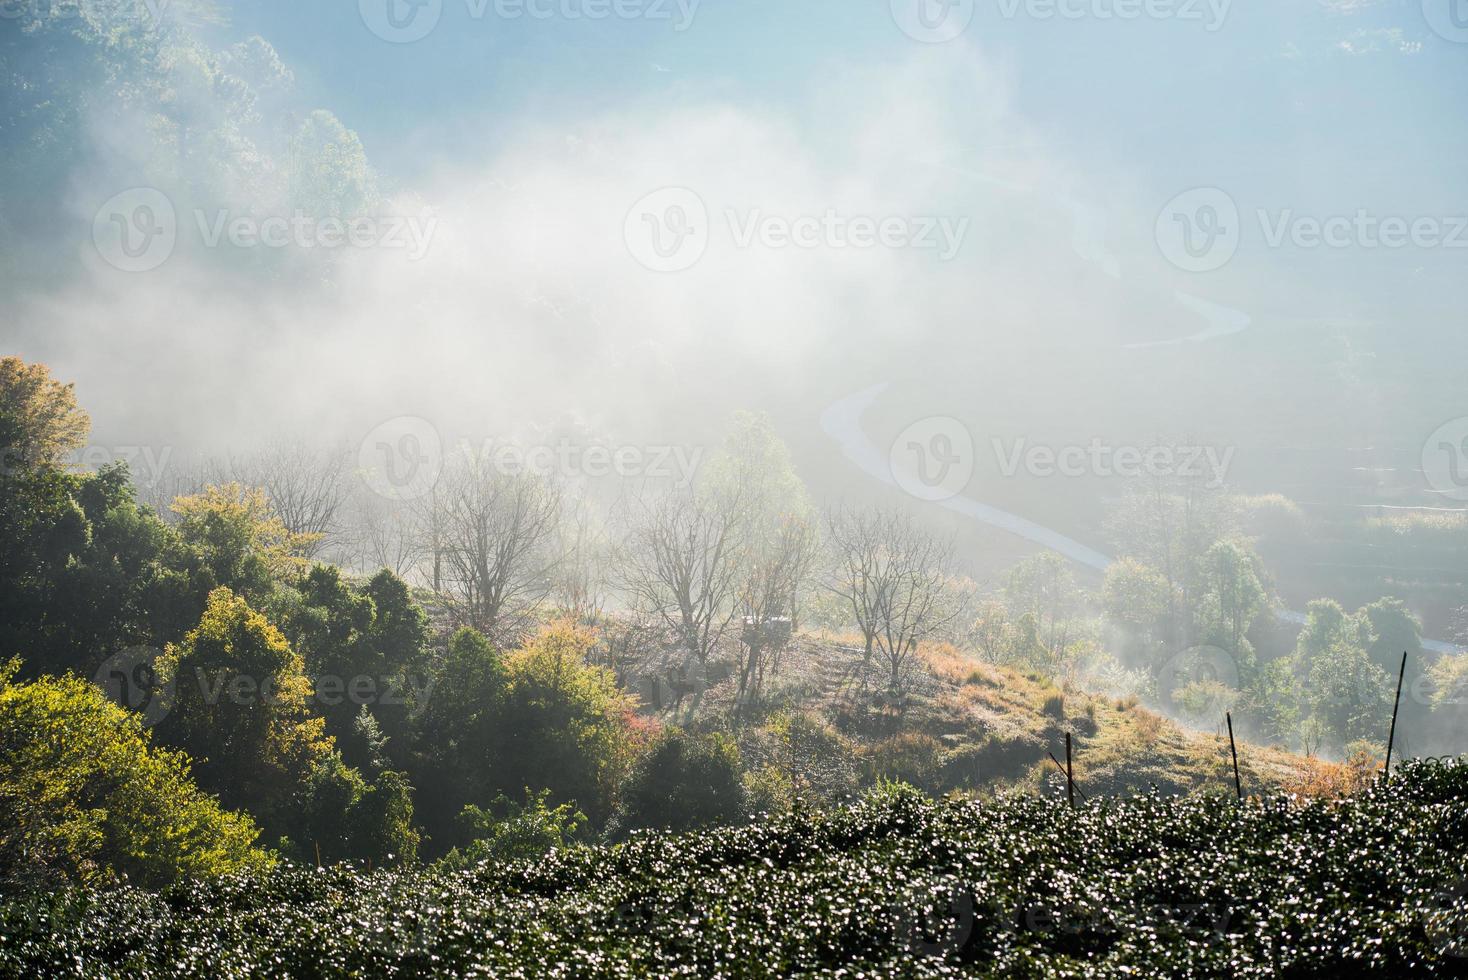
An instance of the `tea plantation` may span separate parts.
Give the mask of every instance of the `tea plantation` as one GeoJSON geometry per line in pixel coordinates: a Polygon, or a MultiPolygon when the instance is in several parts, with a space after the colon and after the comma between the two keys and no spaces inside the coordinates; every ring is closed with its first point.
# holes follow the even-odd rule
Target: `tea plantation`
{"type": "Polygon", "coordinates": [[[9,976],[224,977],[611,977],[686,976],[1351,977],[1468,976],[1468,765],[1421,761],[1349,800],[1312,801],[1145,797],[1067,807],[1063,800],[931,801],[909,791],[889,789],[830,813],[799,812],[751,824],[680,836],[645,834],[618,846],[571,848],[536,861],[457,872],[294,868],[175,887],[162,893],[125,889],[10,900],[0,925],[0,971],[9,976]]]}

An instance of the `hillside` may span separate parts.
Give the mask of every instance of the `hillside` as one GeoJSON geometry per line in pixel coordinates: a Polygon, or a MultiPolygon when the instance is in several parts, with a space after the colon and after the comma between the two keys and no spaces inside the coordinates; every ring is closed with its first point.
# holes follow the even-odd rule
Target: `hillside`
{"type": "MultiPolygon", "coordinates": [[[[897,702],[886,695],[880,677],[861,685],[862,652],[846,638],[813,633],[796,636],[766,680],[762,705],[754,710],[736,711],[737,682],[731,665],[715,663],[703,694],[657,708],[653,692],[656,657],[621,669],[623,684],[641,694],[645,713],[696,729],[732,730],[747,766],[774,779],[789,778],[789,792],[818,799],[838,798],[883,779],[904,781],[933,794],[958,791],[1064,793],[1064,779],[1048,754],[1063,760],[1065,733],[1072,732],[1075,776],[1084,793],[1122,797],[1156,790],[1164,794],[1234,791],[1227,736],[1190,730],[1129,698],[1122,700],[1059,686],[1046,677],[984,662],[947,644],[923,646],[909,676],[907,693],[897,702]]],[[[1338,764],[1240,742],[1240,776],[1246,793],[1331,791],[1347,787],[1353,774],[1338,764]]]]}

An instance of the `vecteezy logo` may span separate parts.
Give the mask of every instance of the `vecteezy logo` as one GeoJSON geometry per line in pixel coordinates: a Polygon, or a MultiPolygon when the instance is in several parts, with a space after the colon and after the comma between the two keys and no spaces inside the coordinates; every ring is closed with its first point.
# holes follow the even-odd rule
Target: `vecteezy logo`
{"type": "Polygon", "coordinates": [[[147,187],[136,187],[121,192],[108,199],[95,213],[92,232],[94,244],[100,256],[113,267],[126,272],[144,272],[158,267],[171,255],[177,240],[177,223],[175,210],[170,200],[158,189],[147,187]]]}
{"type": "Polygon", "coordinates": [[[1155,238],[1164,257],[1175,266],[1188,272],[1206,272],[1221,268],[1234,256],[1240,242],[1241,226],[1237,205],[1227,193],[1218,188],[1206,187],[1185,191],[1165,204],[1156,221],[1155,238]]]}
{"type": "Polygon", "coordinates": [[[1422,448],[1422,464],[1423,472],[1431,488],[1452,499],[1459,500],[1468,500],[1468,415],[1450,421],[1442,425],[1429,436],[1422,448]]]}
{"type": "Polygon", "coordinates": [[[1455,959],[1468,959],[1468,879],[1463,879],[1436,892],[1432,897],[1426,912],[1425,930],[1430,940],[1444,956],[1455,959]]]}
{"type": "Polygon", "coordinates": [[[891,446],[889,457],[890,468],[895,481],[903,490],[922,500],[937,501],[948,499],[962,492],[972,477],[974,466],[974,449],[971,434],[963,423],[951,417],[935,416],[919,420],[903,430],[891,446]]]}
{"type": "Polygon", "coordinates": [[[893,20],[904,33],[915,40],[925,43],[942,43],[952,40],[962,34],[971,21],[974,14],[974,0],[890,0],[890,7],[893,20]]]}
{"type": "Polygon", "coordinates": [[[1424,17],[1430,28],[1441,37],[1454,43],[1468,43],[1468,0],[1423,0],[1422,5],[1424,17]]]}
{"type": "Polygon", "coordinates": [[[1236,661],[1228,652],[1216,646],[1202,645],[1189,648],[1169,659],[1160,670],[1157,683],[1159,698],[1169,711],[1178,711],[1179,700],[1186,689],[1195,684],[1216,684],[1235,691],[1239,686],[1240,680],[1236,661]]]}
{"type": "Polygon", "coordinates": [[[955,889],[944,897],[936,907],[930,906],[920,910],[908,905],[899,910],[899,941],[904,941],[913,954],[940,958],[960,953],[975,934],[978,916],[975,900],[971,894],[955,889]]]}
{"type": "Polygon", "coordinates": [[[387,499],[400,501],[421,498],[436,486],[442,466],[442,442],[437,429],[427,420],[413,416],[400,416],[383,423],[372,430],[360,444],[358,461],[363,480],[372,491],[387,499]]]}
{"type": "Polygon", "coordinates": [[[679,187],[666,187],[653,192],[638,200],[629,211],[624,221],[624,237],[630,253],[644,267],[657,272],[673,272],[688,269],[700,259],[708,245],[710,225],[707,210],[700,196],[688,189],[679,187]]]}
{"type": "Polygon", "coordinates": [[[165,685],[159,684],[155,663],[162,651],[149,647],[128,647],[107,658],[94,674],[93,682],[103,690],[115,704],[142,713],[145,726],[155,725],[166,717],[173,704],[173,687],[171,681],[165,685]]]}
{"type": "Polygon", "coordinates": [[[364,23],[373,34],[391,43],[409,43],[422,39],[434,29],[442,13],[442,0],[358,0],[359,13],[364,23]]]}

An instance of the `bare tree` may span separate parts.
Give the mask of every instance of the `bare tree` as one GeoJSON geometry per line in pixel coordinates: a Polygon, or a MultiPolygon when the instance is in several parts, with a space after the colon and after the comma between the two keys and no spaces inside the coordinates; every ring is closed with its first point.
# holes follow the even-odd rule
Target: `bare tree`
{"type": "Polygon", "coordinates": [[[697,495],[691,487],[669,489],[653,498],[633,500],[619,563],[619,583],[635,608],[659,618],[677,635],[689,658],[696,660],[700,668],[706,667],[710,655],[727,632],[735,617],[738,580],[738,508],[724,497],[697,495]]]}
{"type": "Polygon", "coordinates": [[[560,560],[553,576],[553,592],[556,603],[567,614],[586,625],[595,625],[601,618],[608,600],[610,562],[609,545],[589,501],[583,495],[569,510],[560,526],[558,548],[560,560]]]}
{"type": "Polygon", "coordinates": [[[428,584],[436,596],[444,593],[445,560],[448,538],[448,518],[447,497],[439,481],[422,496],[413,498],[408,502],[412,526],[415,530],[418,549],[424,560],[429,563],[428,584]]]}
{"type": "Polygon", "coordinates": [[[497,470],[489,459],[468,458],[454,469],[445,473],[434,495],[433,520],[440,536],[442,568],[438,591],[459,622],[491,635],[503,636],[516,631],[521,618],[533,613],[551,590],[556,557],[554,546],[561,501],[559,490],[545,477],[526,472],[507,473],[497,470]]]}
{"type": "Polygon", "coordinates": [[[364,486],[352,497],[345,522],[344,536],[348,538],[352,558],[358,567],[364,570],[388,569],[400,577],[406,577],[422,560],[425,553],[421,536],[411,509],[403,503],[382,497],[364,486]]]}
{"type": "Polygon", "coordinates": [[[314,536],[305,557],[313,557],[337,528],[338,513],[349,493],[346,479],[347,453],[341,449],[321,451],[297,442],[276,444],[261,451],[240,457],[231,456],[223,468],[229,481],[264,490],[275,512],[291,533],[314,536]]]}
{"type": "Polygon", "coordinates": [[[926,534],[903,512],[874,509],[836,512],[828,520],[834,562],[828,587],[848,605],[864,640],[864,675],[875,655],[887,668],[890,689],[900,691],[919,642],[946,627],[958,608],[946,595],[952,567],[952,545],[926,534]]]}
{"type": "Polygon", "coordinates": [[[879,511],[838,509],[829,513],[827,523],[831,568],[827,587],[850,609],[852,618],[863,637],[863,684],[873,656],[885,578],[882,526],[884,519],[879,511]]]}
{"type": "Polygon", "coordinates": [[[809,575],[817,549],[817,535],[811,522],[801,515],[788,515],[776,520],[774,527],[756,527],[748,530],[742,550],[736,600],[744,621],[741,636],[742,654],[739,669],[739,698],[741,704],[758,697],[767,664],[773,673],[778,671],[778,656],[788,643],[793,633],[800,593],[809,575]]]}
{"type": "Polygon", "coordinates": [[[171,506],[174,500],[202,492],[211,482],[218,483],[219,479],[210,480],[210,468],[196,459],[187,459],[173,462],[149,483],[139,484],[137,491],[139,500],[151,507],[164,522],[173,523],[178,519],[171,506]]]}

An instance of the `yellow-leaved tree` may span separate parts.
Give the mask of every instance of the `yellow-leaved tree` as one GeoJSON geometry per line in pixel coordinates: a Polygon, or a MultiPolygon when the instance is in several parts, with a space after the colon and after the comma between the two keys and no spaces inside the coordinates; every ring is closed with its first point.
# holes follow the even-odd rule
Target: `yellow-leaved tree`
{"type": "Polygon", "coordinates": [[[0,357],[0,474],[13,468],[32,468],[43,465],[60,465],[67,454],[84,445],[90,429],[90,418],[77,405],[73,385],[60,383],[52,378],[49,369],[43,364],[28,364],[17,356],[0,357]]]}
{"type": "Polygon", "coordinates": [[[180,517],[178,528],[181,539],[197,554],[214,576],[215,583],[258,601],[270,592],[275,582],[300,577],[309,568],[308,549],[321,535],[290,532],[271,506],[265,491],[235,482],[208,486],[198,494],[178,497],[171,508],[180,517]]]}
{"type": "Polygon", "coordinates": [[[254,845],[259,830],[248,815],[228,811],[193,783],[188,755],[154,745],[140,715],[113,704],[100,689],[72,675],[14,683],[18,660],[0,669],[0,884],[41,889],[67,882],[86,883],[124,879],[154,888],[186,876],[214,875],[267,864],[271,859],[254,845]]]}
{"type": "Polygon", "coordinates": [[[274,625],[228,588],[220,587],[210,593],[201,621],[180,643],[169,645],[156,664],[158,681],[169,706],[159,725],[159,736],[193,756],[200,784],[217,792],[226,805],[247,808],[261,817],[270,831],[285,832],[291,823],[292,797],[307,783],[313,770],[329,758],[334,749],[323,720],[311,708],[312,685],[300,657],[274,625]]]}

